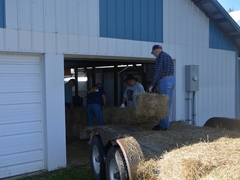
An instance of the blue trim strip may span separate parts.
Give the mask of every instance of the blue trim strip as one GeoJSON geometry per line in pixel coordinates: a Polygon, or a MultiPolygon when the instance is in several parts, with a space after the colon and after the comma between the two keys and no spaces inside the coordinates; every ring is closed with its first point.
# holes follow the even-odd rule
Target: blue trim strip
{"type": "Polygon", "coordinates": [[[5,0],[0,0],[0,28],[6,28],[6,23],[5,8],[5,0]]]}
{"type": "Polygon", "coordinates": [[[209,22],[209,48],[220,49],[234,51],[236,51],[236,47],[235,46],[225,35],[210,19],[209,22]]]}
{"type": "Polygon", "coordinates": [[[100,36],[103,37],[115,38],[124,39],[144,41],[163,42],[163,0],[150,0],[152,1],[146,0],[100,0],[99,10],[100,14],[100,36]]]}
{"type": "Polygon", "coordinates": [[[239,101],[240,96],[239,93],[239,72],[240,74],[239,70],[239,66],[238,55],[238,51],[236,47],[236,54],[235,52],[236,56],[235,54],[236,59],[235,72],[236,70],[235,78],[236,76],[235,81],[235,86],[236,84],[235,91],[235,118],[238,119],[239,119],[239,104],[240,106],[239,101]]]}

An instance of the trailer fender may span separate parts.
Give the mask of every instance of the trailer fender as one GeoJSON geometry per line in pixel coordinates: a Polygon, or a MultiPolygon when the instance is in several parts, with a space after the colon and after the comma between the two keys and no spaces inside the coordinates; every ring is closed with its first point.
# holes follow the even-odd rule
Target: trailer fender
{"type": "Polygon", "coordinates": [[[123,154],[124,158],[126,162],[128,172],[129,180],[133,180],[137,179],[137,175],[136,173],[137,167],[140,161],[141,162],[144,158],[143,153],[140,146],[136,140],[136,139],[130,136],[131,137],[119,138],[121,139],[116,139],[116,141],[120,148],[123,154]]]}

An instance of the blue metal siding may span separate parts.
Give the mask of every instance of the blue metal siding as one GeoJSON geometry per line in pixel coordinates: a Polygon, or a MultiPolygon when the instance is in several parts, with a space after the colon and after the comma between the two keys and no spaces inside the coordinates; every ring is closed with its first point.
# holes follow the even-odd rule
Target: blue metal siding
{"type": "Polygon", "coordinates": [[[103,37],[115,38],[124,39],[144,41],[163,42],[163,0],[100,0],[100,36],[103,37]]]}
{"type": "Polygon", "coordinates": [[[99,4],[100,14],[100,24],[103,24],[101,25],[100,26],[100,35],[104,37],[107,37],[108,32],[107,29],[107,24],[106,26],[107,22],[107,11],[104,11],[104,9],[107,9],[107,0],[100,0],[99,4]]]}
{"type": "Polygon", "coordinates": [[[0,28],[6,28],[5,17],[5,0],[0,0],[0,28]]]}
{"type": "Polygon", "coordinates": [[[233,44],[225,35],[213,22],[209,20],[209,48],[220,49],[234,51],[236,50],[236,48],[233,44]]]}
{"type": "MultiPolygon", "coordinates": [[[[125,27],[124,32],[125,30],[125,36],[122,38],[131,39],[133,36],[133,26],[134,28],[133,21],[133,1],[125,1],[125,14],[128,15],[124,17],[125,27]]],[[[124,2],[123,0],[122,2],[124,2]]]]}
{"type": "Polygon", "coordinates": [[[120,0],[121,1],[116,1],[116,8],[117,6],[116,10],[117,14],[116,13],[117,19],[116,17],[117,27],[117,34],[116,32],[117,38],[123,39],[125,36],[125,24],[124,22],[125,18],[125,14],[123,10],[125,9],[124,6],[124,1],[120,0]]]}
{"type": "Polygon", "coordinates": [[[163,1],[161,0],[157,1],[155,1],[155,11],[157,15],[155,15],[156,20],[154,21],[158,22],[154,25],[156,25],[155,34],[156,37],[155,37],[159,42],[163,42],[163,1]]]}
{"type": "Polygon", "coordinates": [[[140,40],[144,41],[148,41],[148,4],[147,0],[141,0],[141,17],[140,15],[141,21],[141,38],[140,40]]]}
{"type": "Polygon", "coordinates": [[[116,17],[117,13],[116,8],[117,10],[116,5],[116,1],[114,0],[107,0],[107,9],[108,7],[107,22],[111,25],[107,26],[108,31],[108,35],[111,37],[117,37],[117,31],[116,33],[117,27],[117,23],[120,23],[116,21],[117,19],[116,17]]]}
{"type": "Polygon", "coordinates": [[[134,5],[132,9],[133,9],[133,37],[132,35],[129,39],[137,40],[141,40],[141,17],[140,19],[141,15],[141,1],[139,0],[133,0],[133,3],[134,5]]]}
{"type": "MultiPolygon", "coordinates": [[[[155,33],[156,35],[155,28],[155,19],[157,18],[149,18],[148,21],[148,28],[149,26],[148,33],[148,37],[149,41],[153,41],[154,43],[155,39],[155,33]]],[[[149,17],[155,17],[156,13],[155,8],[155,2],[153,1],[149,1],[148,4],[149,17]]]]}

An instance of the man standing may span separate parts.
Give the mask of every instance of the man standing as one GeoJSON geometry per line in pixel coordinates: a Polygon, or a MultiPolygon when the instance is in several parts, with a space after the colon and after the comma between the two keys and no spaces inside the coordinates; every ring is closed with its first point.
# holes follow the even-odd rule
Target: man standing
{"type": "Polygon", "coordinates": [[[86,107],[87,115],[88,126],[92,126],[93,125],[93,121],[94,117],[95,116],[97,120],[97,124],[100,126],[105,124],[104,123],[102,112],[102,106],[106,106],[106,97],[104,89],[102,88],[100,83],[98,83],[88,91],[87,96],[87,103],[86,107]]]}
{"type": "Polygon", "coordinates": [[[72,98],[72,89],[75,85],[76,84],[76,80],[75,79],[71,79],[66,83],[65,84],[65,108],[66,108],[68,109],[73,107],[72,98]]]}
{"type": "Polygon", "coordinates": [[[127,106],[130,107],[132,107],[136,105],[136,95],[140,93],[145,93],[145,91],[141,83],[137,82],[134,76],[132,75],[128,75],[124,81],[128,82],[127,83],[127,86],[123,97],[121,106],[120,106],[121,108],[125,107],[125,103],[127,102],[127,106]]]}
{"type": "MultiPolygon", "coordinates": [[[[163,51],[162,46],[158,45],[153,45],[152,50],[151,54],[152,54],[156,57],[155,64],[154,68],[155,68],[154,76],[152,78],[151,84],[148,90],[151,92],[153,88],[157,83],[158,87],[158,90],[159,94],[166,94],[169,98],[168,106],[170,115],[172,103],[172,98],[173,90],[175,86],[175,82],[174,71],[173,61],[171,57],[171,56],[164,52],[163,51]]],[[[169,114],[165,119],[161,120],[160,120],[159,124],[153,127],[152,130],[167,130],[169,127],[169,123],[170,119],[169,114]]]]}

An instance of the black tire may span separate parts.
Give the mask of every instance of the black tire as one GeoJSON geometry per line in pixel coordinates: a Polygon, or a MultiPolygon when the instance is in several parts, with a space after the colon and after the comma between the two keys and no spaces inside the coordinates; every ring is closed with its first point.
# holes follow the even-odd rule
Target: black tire
{"type": "Polygon", "coordinates": [[[122,152],[121,149],[116,147],[112,146],[108,151],[106,159],[106,179],[109,180],[128,180],[128,173],[126,163],[122,152]]]}
{"type": "Polygon", "coordinates": [[[106,179],[105,162],[106,154],[100,138],[98,136],[94,136],[91,142],[90,147],[90,159],[91,167],[94,177],[95,180],[104,180],[106,179]]]}

